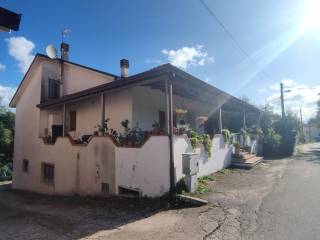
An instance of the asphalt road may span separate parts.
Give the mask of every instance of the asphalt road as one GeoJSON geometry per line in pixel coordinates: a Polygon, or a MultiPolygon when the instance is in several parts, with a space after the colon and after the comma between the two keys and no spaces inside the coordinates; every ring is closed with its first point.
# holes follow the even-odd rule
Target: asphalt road
{"type": "Polygon", "coordinates": [[[320,144],[313,144],[311,145],[306,145],[300,148],[300,154],[288,163],[281,177],[275,181],[273,190],[264,198],[260,206],[257,216],[257,220],[258,226],[255,232],[251,235],[250,239],[282,239],[280,240],[288,239],[292,240],[297,239],[320,239],[320,144]]]}
{"type": "Polygon", "coordinates": [[[320,239],[320,144],[311,144],[300,147],[300,155],[287,159],[265,161],[251,170],[226,170],[215,174],[215,180],[208,183],[211,191],[199,197],[209,200],[209,205],[195,208],[168,209],[166,203],[157,200],[113,199],[97,199],[73,197],[57,197],[40,195],[32,193],[8,190],[0,191],[0,240],[16,239],[27,240],[35,239],[56,240],[86,239],[95,240],[101,239],[116,240],[122,239],[139,240],[162,240],[166,239],[191,240],[253,240],[289,240],[301,239],[306,240],[320,239]]]}

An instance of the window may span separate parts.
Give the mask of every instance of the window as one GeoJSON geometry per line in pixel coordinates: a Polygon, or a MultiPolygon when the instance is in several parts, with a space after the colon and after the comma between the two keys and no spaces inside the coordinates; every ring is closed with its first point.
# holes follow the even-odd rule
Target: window
{"type": "Polygon", "coordinates": [[[75,131],[76,129],[76,111],[73,111],[69,113],[70,121],[70,125],[69,123],[70,129],[70,131],[75,131]]]}
{"type": "Polygon", "coordinates": [[[159,124],[161,129],[164,129],[165,127],[166,116],[165,111],[161,111],[160,109],[159,114],[159,124]]]}
{"type": "Polygon", "coordinates": [[[27,159],[23,159],[22,164],[22,171],[24,172],[28,172],[29,166],[29,161],[27,159]]]}
{"type": "Polygon", "coordinates": [[[42,166],[42,173],[43,179],[44,181],[49,183],[53,183],[54,179],[54,165],[52,164],[43,163],[42,166]]]}
{"type": "Polygon", "coordinates": [[[55,98],[59,97],[60,93],[59,95],[60,89],[60,85],[59,80],[51,79],[49,79],[49,98],[55,98]]]}

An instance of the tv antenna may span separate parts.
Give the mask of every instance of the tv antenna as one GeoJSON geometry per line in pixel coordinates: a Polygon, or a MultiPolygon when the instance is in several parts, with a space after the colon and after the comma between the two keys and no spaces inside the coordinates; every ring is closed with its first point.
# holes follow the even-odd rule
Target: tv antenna
{"type": "Polygon", "coordinates": [[[66,28],[67,29],[64,29],[61,33],[62,43],[64,43],[64,40],[68,37],[71,32],[71,30],[66,28]]]}

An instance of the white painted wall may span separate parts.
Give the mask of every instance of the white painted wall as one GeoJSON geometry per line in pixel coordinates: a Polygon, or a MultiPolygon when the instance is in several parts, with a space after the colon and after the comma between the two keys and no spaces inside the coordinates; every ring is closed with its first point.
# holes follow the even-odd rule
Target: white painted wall
{"type": "Polygon", "coordinates": [[[115,173],[117,190],[120,185],[131,189],[137,189],[141,190],[144,196],[153,197],[161,196],[162,195],[169,191],[170,186],[169,155],[169,142],[167,136],[153,136],[140,148],[116,148],[115,154],[116,158],[116,169],[115,173]]]}
{"type": "MultiPolygon", "coordinates": [[[[211,156],[209,159],[202,145],[200,149],[199,162],[199,173],[196,175],[199,177],[209,175],[213,173],[223,169],[227,167],[231,164],[232,146],[224,143],[223,137],[221,134],[217,134],[213,137],[212,142],[211,156]]],[[[179,136],[174,136],[174,153],[176,181],[179,181],[184,175],[182,172],[182,153],[192,152],[193,150],[192,146],[186,135],[179,136]]]]}

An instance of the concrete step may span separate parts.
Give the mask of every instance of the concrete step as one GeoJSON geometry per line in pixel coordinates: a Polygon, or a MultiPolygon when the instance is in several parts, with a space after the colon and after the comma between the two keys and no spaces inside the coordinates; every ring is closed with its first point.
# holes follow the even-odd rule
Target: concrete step
{"type": "Polygon", "coordinates": [[[263,160],[263,157],[256,157],[258,156],[251,158],[247,160],[241,161],[233,161],[231,165],[231,167],[238,168],[251,168],[258,164],[259,163],[263,160]]]}
{"type": "Polygon", "coordinates": [[[243,158],[243,159],[248,160],[257,156],[255,154],[251,154],[247,153],[245,154],[241,154],[243,158]]]}

